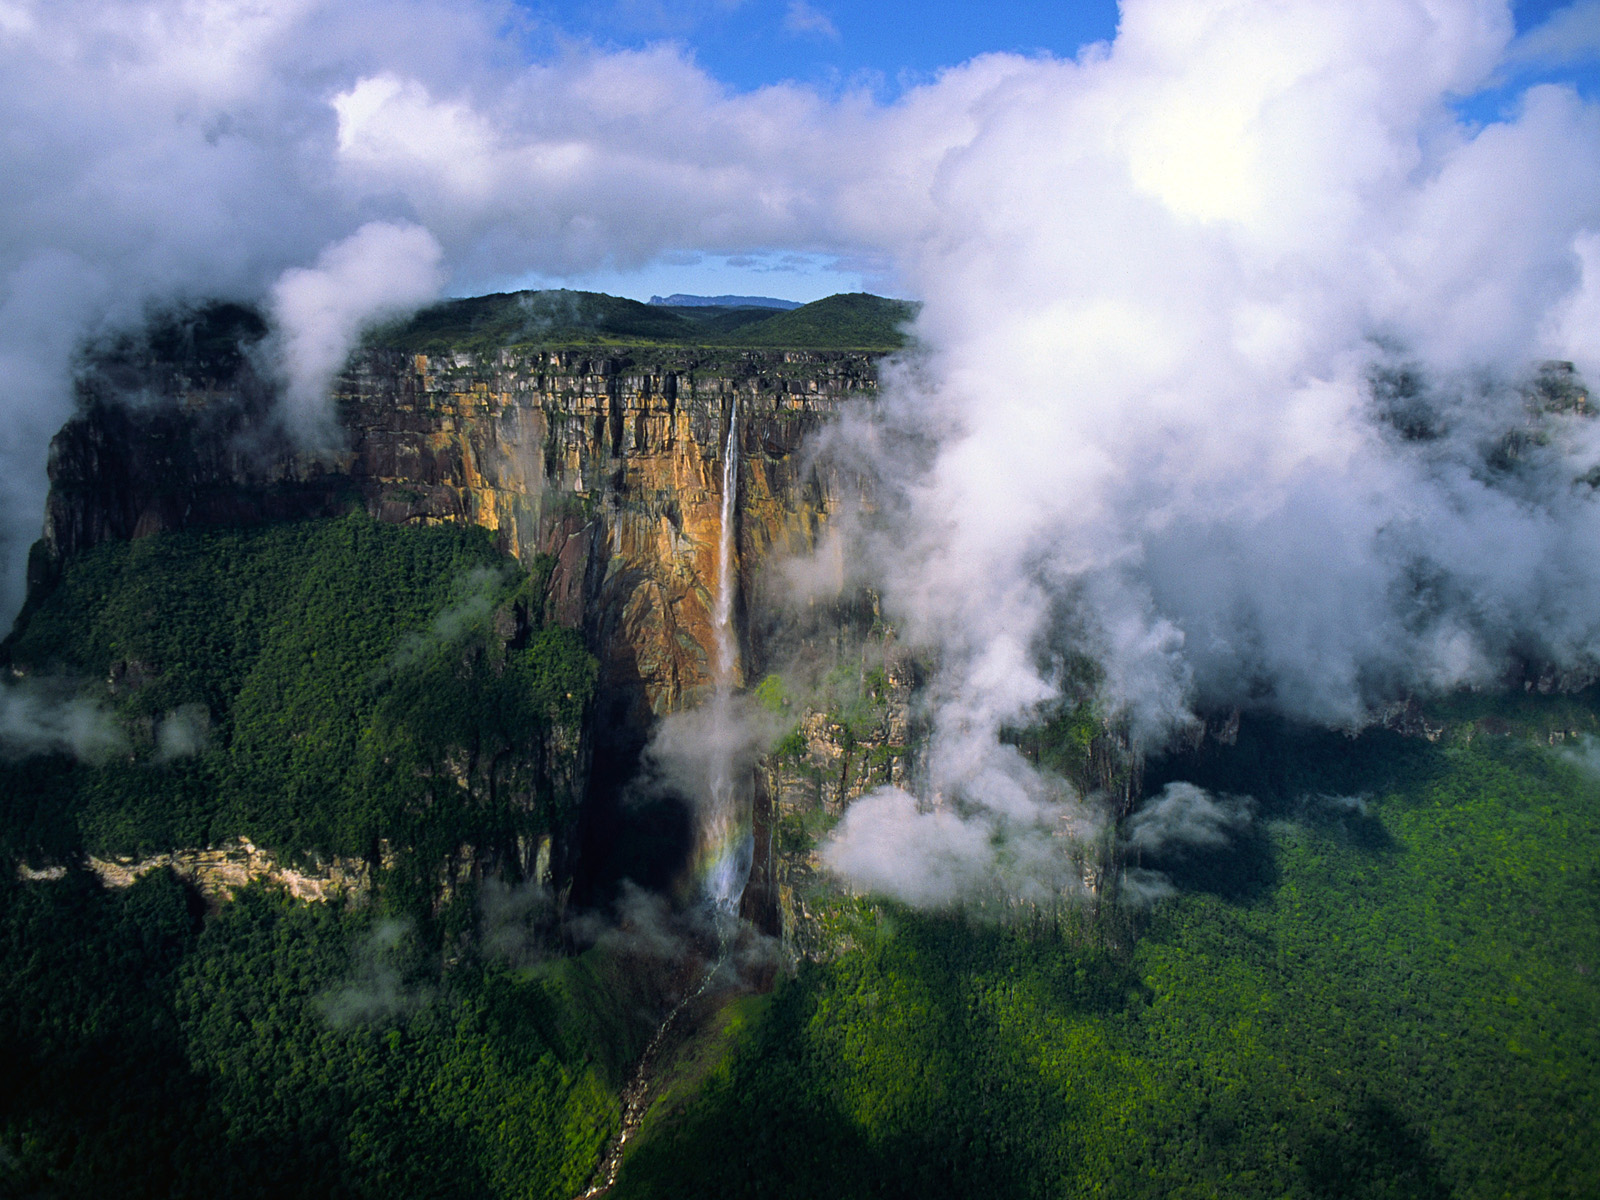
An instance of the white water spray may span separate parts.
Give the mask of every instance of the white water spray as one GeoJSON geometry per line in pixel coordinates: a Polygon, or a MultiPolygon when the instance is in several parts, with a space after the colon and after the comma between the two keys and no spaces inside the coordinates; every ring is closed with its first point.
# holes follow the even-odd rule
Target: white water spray
{"type": "Polygon", "coordinates": [[[754,850],[753,825],[735,776],[735,732],[731,709],[736,653],[735,631],[733,626],[735,589],[735,525],[738,482],[737,397],[730,399],[723,459],[722,491],[713,619],[713,664],[715,691],[712,703],[712,735],[708,806],[702,834],[710,861],[704,879],[704,896],[716,911],[735,916],[751,870],[754,850]]]}

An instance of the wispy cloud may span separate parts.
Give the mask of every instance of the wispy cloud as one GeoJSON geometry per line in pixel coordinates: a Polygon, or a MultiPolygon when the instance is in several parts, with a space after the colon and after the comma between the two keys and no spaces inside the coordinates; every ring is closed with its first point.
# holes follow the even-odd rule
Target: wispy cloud
{"type": "Polygon", "coordinates": [[[820,37],[831,40],[839,40],[840,33],[829,15],[803,0],[790,0],[784,17],[783,28],[792,35],[820,37]]]}
{"type": "Polygon", "coordinates": [[[1554,12],[1546,21],[1518,37],[1507,50],[1507,61],[1512,64],[1550,67],[1600,60],[1600,0],[1575,0],[1570,4],[1554,12]]]}
{"type": "Polygon", "coordinates": [[[67,754],[89,761],[99,761],[128,750],[127,736],[112,712],[92,700],[78,696],[70,685],[53,686],[45,682],[27,680],[0,685],[0,757],[24,757],[41,754],[67,754]]]}

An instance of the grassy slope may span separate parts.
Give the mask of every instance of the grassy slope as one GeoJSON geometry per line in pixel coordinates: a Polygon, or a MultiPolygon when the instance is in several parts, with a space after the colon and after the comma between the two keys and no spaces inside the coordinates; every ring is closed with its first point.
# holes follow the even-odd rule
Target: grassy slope
{"type": "Polygon", "coordinates": [[[1275,764],[1287,784],[1376,786],[1366,815],[1322,804],[1276,813],[1249,864],[1253,887],[1222,886],[1226,872],[1191,871],[1195,888],[1157,908],[1131,952],[1089,951],[1055,939],[898,912],[865,924],[858,949],[829,965],[810,967],[777,994],[691,1104],[655,1114],[625,1166],[619,1195],[820,1196],[1589,1196],[1600,1190],[1600,801],[1600,780],[1527,741],[1481,737],[1438,748],[1377,736],[1343,748],[1344,765],[1322,754],[1275,764]]]}
{"type": "Polygon", "coordinates": [[[914,316],[917,306],[907,302],[887,299],[863,293],[836,295],[768,318],[737,330],[726,337],[726,344],[782,348],[841,348],[875,350],[896,349],[905,343],[903,328],[914,316]]]}

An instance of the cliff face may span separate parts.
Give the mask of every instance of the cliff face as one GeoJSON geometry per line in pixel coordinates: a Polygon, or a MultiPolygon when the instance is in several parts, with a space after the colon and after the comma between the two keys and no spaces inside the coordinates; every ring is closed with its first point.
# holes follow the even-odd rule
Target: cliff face
{"type": "Polygon", "coordinates": [[[701,360],[691,353],[599,356],[576,350],[495,354],[493,359],[371,353],[342,381],[336,400],[351,442],[340,473],[359,483],[369,510],[385,521],[464,521],[495,530],[504,549],[524,560],[540,552],[554,558],[551,617],[584,631],[603,664],[604,691],[613,699],[658,715],[691,704],[709,685],[716,548],[720,530],[722,467],[730,425],[740,462],[736,541],[742,597],[762,562],[775,553],[809,550],[834,498],[833,482],[804,463],[801,445],[825,420],[875,387],[875,365],[865,356],[816,352],[753,352],[701,360]]]}
{"type": "Polygon", "coordinates": [[[494,530],[503,549],[524,560],[542,552],[554,558],[551,618],[584,631],[603,664],[603,692],[633,720],[691,704],[710,683],[710,616],[729,414],[740,460],[736,540],[742,597],[763,560],[775,553],[808,550],[833,501],[832,481],[807,465],[800,450],[808,435],[844,406],[875,390],[875,363],[867,355],[813,351],[595,353],[557,350],[432,356],[373,350],[357,358],[336,386],[335,401],[347,444],[331,454],[309,456],[267,422],[264,389],[248,371],[229,386],[190,388],[179,378],[170,393],[138,406],[96,401],[53,442],[44,545],[57,560],[105,540],[192,526],[328,515],[358,504],[386,522],[463,522],[494,530]]]}
{"type": "Polygon", "coordinates": [[[353,899],[363,894],[370,885],[370,865],[363,859],[334,857],[326,861],[306,864],[300,869],[283,864],[270,853],[242,837],[218,847],[185,850],[140,858],[109,859],[89,858],[87,865],[107,887],[126,888],[149,871],[169,869],[195,886],[211,902],[232,898],[234,891],[258,879],[281,886],[296,899],[319,902],[353,899]]]}
{"type": "MultiPolygon", "coordinates": [[[[876,392],[874,356],[849,352],[608,348],[417,355],[373,348],[354,358],[333,394],[344,444],[329,453],[307,454],[273,421],[270,389],[245,360],[230,377],[195,380],[170,370],[118,379],[89,375],[84,412],[57,435],[50,463],[52,485],[37,583],[62,559],[109,538],[128,539],[180,528],[333,515],[358,505],[384,523],[469,523],[492,530],[502,549],[526,561],[547,554],[553,564],[546,617],[581,631],[602,668],[589,726],[585,813],[554,874],[602,880],[623,816],[620,797],[656,717],[695,704],[711,688],[712,626],[724,459],[731,431],[739,461],[735,535],[739,682],[760,678],[774,654],[762,641],[779,621],[753,609],[761,567],[776,555],[809,551],[838,501],[840,483],[805,457],[806,439],[840,411],[876,392]]],[[[777,924],[782,871],[773,866],[773,829],[785,811],[830,812],[886,771],[892,758],[869,763],[856,738],[815,717],[805,724],[806,761],[766,766],[756,784],[762,860],[748,906],[768,924],[777,924]]]]}

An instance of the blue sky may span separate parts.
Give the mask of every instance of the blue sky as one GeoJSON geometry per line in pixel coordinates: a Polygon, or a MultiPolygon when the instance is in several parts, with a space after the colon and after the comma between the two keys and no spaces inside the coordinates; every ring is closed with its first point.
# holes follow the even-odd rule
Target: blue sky
{"type": "MultiPolygon", "coordinates": [[[[553,46],[564,36],[611,47],[636,47],[668,40],[685,46],[711,75],[740,91],[790,79],[826,90],[866,86],[886,100],[944,68],[991,50],[1071,56],[1084,44],[1114,38],[1118,14],[1114,0],[1021,0],[999,5],[960,0],[641,0],[604,0],[582,4],[571,0],[520,0],[520,6],[536,20],[535,45],[553,46]]],[[[1514,83],[1546,78],[1571,80],[1592,97],[1600,78],[1592,53],[1588,60],[1562,68],[1525,71],[1514,83]]],[[[1519,33],[1527,32],[1570,4],[1570,0],[1517,0],[1513,7],[1519,33]]]]}
{"type": "MultiPolygon", "coordinates": [[[[1071,57],[1085,44],[1115,38],[1118,12],[1114,0],[1021,0],[1000,4],[956,0],[602,0],[518,0],[533,20],[532,46],[537,54],[556,51],[563,40],[581,40],[606,48],[634,48],[668,41],[683,46],[710,75],[738,92],[790,80],[830,93],[865,87],[886,102],[949,67],[986,52],[1003,51],[1071,57]]],[[[753,254],[734,258],[688,255],[638,271],[604,271],[565,281],[527,279],[523,286],[562,284],[646,299],[655,292],[766,294],[805,301],[847,290],[893,290],[871,265],[799,256],[753,254]]],[[[1464,119],[1487,123],[1509,112],[1528,85],[1541,82],[1571,82],[1590,100],[1600,98],[1600,57],[1593,48],[1569,62],[1531,61],[1510,70],[1497,86],[1456,105],[1464,119]]],[[[1534,30],[1571,5],[1570,0],[1517,0],[1513,7],[1519,35],[1534,30]]],[[[1579,0],[1578,7],[1595,9],[1588,25],[1600,32],[1600,0],[1579,0]]]]}
{"type": "Polygon", "coordinates": [[[1083,43],[1112,38],[1117,23],[1116,4],[1104,0],[1044,4],[1034,0],[996,5],[960,0],[876,0],[841,3],[836,0],[611,0],[586,4],[548,0],[525,0],[524,7],[551,26],[605,44],[625,46],[670,39],[691,47],[698,61],[715,77],[740,90],[788,79],[825,88],[867,86],[888,97],[944,68],[988,51],[1048,52],[1069,57],[1083,43]]]}
{"type": "MultiPolygon", "coordinates": [[[[885,102],[954,65],[986,52],[1048,53],[1069,58],[1084,44],[1114,37],[1118,10],[1109,0],[1060,3],[975,4],[968,0],[880,0],[846,3],[824,0],[612,0],[588,4],[562,0],[523,0],[522,6],[540,22],[534,44],[553,49],[563,37],[576,37],[609,48],[632,48],[669,40],[685,47],[708,73],[737,91],[791,80],[828,92],[866,87],[885,102]]],[[[593,272],[566,285],[647,299],[653,294],[758,294],[807,301],[843,291],[894,289],[867,264],[803,256],[754,254],[732,258],[688,255],[634,272],[593,272]]],[[[554,281],[529,280],[530,287],[554,281]]]]}

